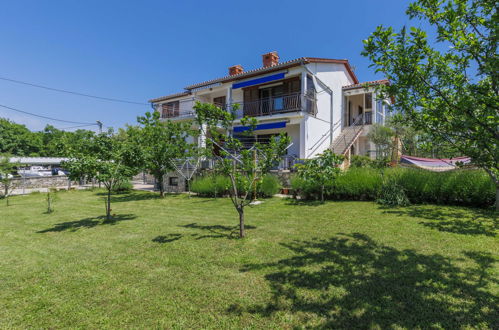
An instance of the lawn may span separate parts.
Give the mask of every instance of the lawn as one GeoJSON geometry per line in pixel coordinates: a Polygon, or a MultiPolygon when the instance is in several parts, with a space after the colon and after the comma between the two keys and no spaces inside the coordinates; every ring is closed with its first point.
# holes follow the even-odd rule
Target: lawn
{"type": "Polygon", "coordinates": [[[53,214],[46,214],[44,194],[13,197],[9,208],[0,203],[0,328],[122,328],[294,328],[298,327],[327,328],[499,328],[497,307],[499,290],[497,220],[491,212],[475,209],[426,205],[392,209],[385,209],[371,202],[294,203],[290,200],[272,199],[247,210],[248,238],[237,239],[237,214],[227,199],[189,198],[183,195],[170,195],[161,200],[153,193],[137,192],[115,196],[113,204],[114,221],[108,223],[102,218],[104,203],[97,191],[60,193],[53,214]]]}

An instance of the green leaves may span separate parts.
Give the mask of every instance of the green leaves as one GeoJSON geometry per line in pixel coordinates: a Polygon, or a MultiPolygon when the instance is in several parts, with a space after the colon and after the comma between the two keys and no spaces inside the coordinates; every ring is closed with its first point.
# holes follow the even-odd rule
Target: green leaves
{"type": "Polygon", "coordinates": [[[460,153],[471,157],[475,163],[488,171],[497,183],[499,156],[498,144],[499,140],[499,91],[498,87],[499,75],[499,59],[497,53],[497,25],[498,19],[495,1],[487,0],[450,0],[446,1],[434,0],[418,0],[410,5],[407,12],[410,18],[425,21],[435,29],[437,35],[431,41],[426,32],[419,28],[411,27],[408,33],[404,27],[398,34],[394,34],[391,28],[378,27],[364,43],[363,55],[368,57],[377,72],[383,72],[392,84],[388,86],[380,86],[378,91],[389,97],[393,97],[395,101],[394,109],[404,115],[409,125],[428,136],[430,141],[444,142],[456,149],[460,153]]]}

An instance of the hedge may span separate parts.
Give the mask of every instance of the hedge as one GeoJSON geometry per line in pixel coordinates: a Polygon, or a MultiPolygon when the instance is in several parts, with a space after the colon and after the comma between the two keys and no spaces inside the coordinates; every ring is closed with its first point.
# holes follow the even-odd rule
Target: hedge
{"type": "MultiPolygon", "coordinates": [[[[231,186],[230,178],[220,175],[206,175],[196,178],[191,184],[191,191],[196,193],[202,197],[210,197],[225,196],[229,194],[231,186]]],[[[261,197],[271,197],[279,192],[282,186],[278,178],[274,175],[270,174],[266,174],[261,180],[257,182],[257,194],[261,197]]],[[[248,182],[239,182],[237,188],[240,193],[245,193],[245,191],[248,186],[248,182]]]]}
{"type": "MultiPolygon", "coordinates": [[[[481,170],[471,170],[467,169],[444,172],[433,172],[420,169],[402,168],[375,169],[369,168],[351,168],[338,176],[335,181],[326,187],[326,198],[332,200],[375,200],[380,197],[383,182],[392,182],[401,187],[411,203],[428,203],[462,205],[485,207],[493,205],[495,201],[495,185],[487,174],[481,170]]],[[[316,199],[321,187],[314,187],[309,182],[305,182],[294,176],[291,181],[294,193],[305,199],[316,199]]]]}

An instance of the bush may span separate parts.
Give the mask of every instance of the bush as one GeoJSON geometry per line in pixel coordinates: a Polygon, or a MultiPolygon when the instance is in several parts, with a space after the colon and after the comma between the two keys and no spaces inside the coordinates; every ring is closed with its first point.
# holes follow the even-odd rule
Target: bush
{"type": "MultiPolygon", "coordinates": [[[[495,185],[486,173],[481,170],[458,170],[446,172],[433,172],[420,169],[404,168],[388,168],[383,170],[363,167],[365,168],[352,168],[344,172],[336,178],[335,182],[326,187],[326,198],[333,200],[369,200],[386,199],[388,195],[400,197],[400,190],[404,193],[409,202],[417,204],[421,203],[450,204],[464,205],[480,207],[487,207],[493,205],[495,201],[495,185]]],[[[316,199],[320,191],[320,187],[316,187],[296,176],[292,178],[291,183],[294,193],[304,199],[316,199]]]]}
{"type": "Polygon", "coordinates": [[[380,170],[369,168],[352,168],[342,173],[336,180],[334,185],[328,193],[328,195],[331,199],[352,200],[374,200],[377,196],[382,184],[382,179],[380,170]]]}
{"type": "Polygon", "coordinates": [[[127,181],[123,181],[115,185],[114,186],[112,190],[115,193],[126,193],[132,191],[133,187],[133,185],[128,179],[127,181]]]}
{"type": "Polygon", "coordinates": [[[208,197],[213,197],[227,195],[230,187],[230,179],[224,176],[220,175],[205,175],[207,176],[198,177],[192,181],[191,186],[191,191],[196,192],[199,196],[208,197]]]}
{"type": "Polygon", "coordinates": [[[376,201],[380,204],[388,206],[406,206],[410,204],[410,203],[404,190],[399,184],[394,181],[390,180],[386,180],[382,185],[378,199],[376,201]]]}
{"type": "Polygon", "coordinates": [[[266,174],[263,178],[261,183],[259,186],[259,190],[260,194],[264,197],[271,197],[276,194],[280,192],[282,185],[278,177],[274,175],[270,174],[266,174]]]}
{"type": "Polygon", "coordinates": [[[357,168],[370,167],[372,161],[368,156],[354,155],[352,156],[351,157],[350,164],[351,168],[357,168]]]}
{"type": "Polygon", "coordinates": [[[385,168],[389,165],[389,160],[385,158],[383,159],[374,159],[374,160],[367,156],[356,155],[352,155],[354,156],[351,156],[350,165],[351,168],[372,168],[376,169],[385,168]]]}
{"type": "MultiPolygon", "coordinates": [[[[192,191],[203,197],[209,197],[224,196],[229,194],[231,187],[230,178],[222,175],[207,175],[205,176],[199,177],[192,181],[191,186],[191,191],[192,191]]],[[[263,177],[261,181],[256,183],[257,185],[257,195],[265,197],[271,197],[279,192],[281,187],[280,181],[275,175],[268,174],[263,177]]],[[[237,187],[240,194],[244,194],[249,184],[244,178],[243,181],[237,182],[237,187]]]]}

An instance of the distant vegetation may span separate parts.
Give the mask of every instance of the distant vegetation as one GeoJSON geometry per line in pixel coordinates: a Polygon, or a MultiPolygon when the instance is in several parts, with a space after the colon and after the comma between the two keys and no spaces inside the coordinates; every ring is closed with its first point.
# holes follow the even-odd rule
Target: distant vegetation
{"type": "Polygon", "coordinates": [[[30,131],[25,125],[19,124],[4,118],[0,118],[0,153],[7,153],[18,156],[35,156],[58,157],[63,157],[68,156],[68,150],[62,146],[65,143],[74,144],[81,140],[89,138],[95,134],[92,130],[79,129],[73,132],[66,131],[58,129],[51,125],[47,125],[42,131],[36,132],[30,131]]]}

